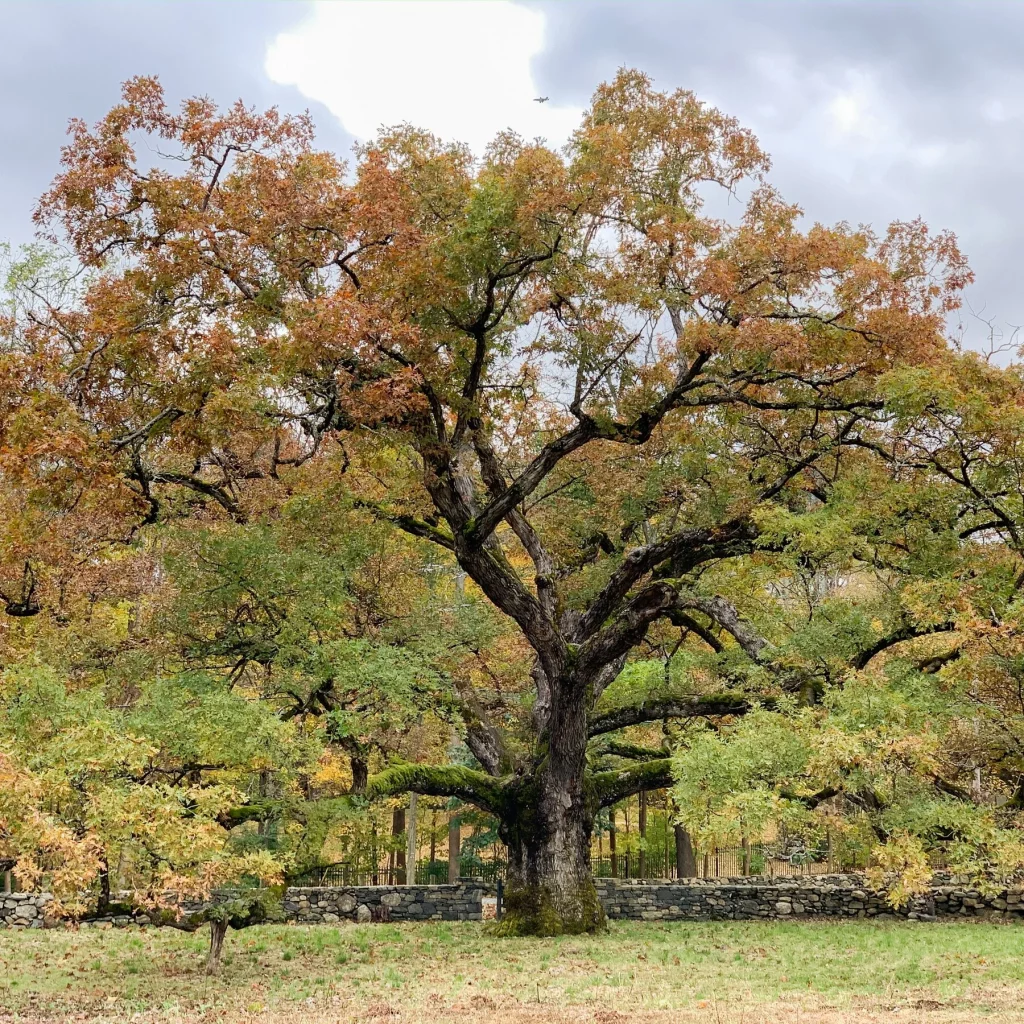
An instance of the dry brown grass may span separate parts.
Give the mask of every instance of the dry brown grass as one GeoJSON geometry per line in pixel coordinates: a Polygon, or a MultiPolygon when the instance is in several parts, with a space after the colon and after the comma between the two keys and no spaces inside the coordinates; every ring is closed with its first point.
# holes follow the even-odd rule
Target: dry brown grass
{"type": "Polygon", "coordinates": [[[934,925],[788,922],[753,924],[617,924],[609,935],[555,940],[504,940],[487,937],[477,925],[342,926],[335,928],[268,927],[230,934],[222,976],[210,980],[202,974],[202,938],[166,930],[0,933],[0,1024],[215,1024],[562,1024],[867,1024],[879,1021],[920,1021],[926,1024],[1016,1024],[1024,1019],[1024,928],[986,924],[934,925]]]}

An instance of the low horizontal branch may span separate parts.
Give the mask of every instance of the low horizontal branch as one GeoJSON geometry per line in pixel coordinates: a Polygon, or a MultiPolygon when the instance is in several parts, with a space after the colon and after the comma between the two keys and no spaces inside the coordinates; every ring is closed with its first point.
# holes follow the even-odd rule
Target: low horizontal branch
{"type": "Polygon", "coordinates": [[[700,696],[673,696],[656,698],[639,703],[600,711],[591,716],[588,727],[588,734],[593,737],[629,726],[671,718],[694,718],[744,714],[756,704],[772,707],[775,698],[763,696],[735,694],[717,694],[700,696]]]}
{"type": "Polygon", "coordinates": [[[646,747],[614,739],[606,739],[598,742],[594,753],[601,755],[612,756],[637,761],[646,761],[662,759],[665,755],[665,750],[646,747]]]}
{"type": "Polygon", "coordinates": [[[594,773],[589,778],[589,788],[596,808],[606,807],[641,791],[662,789],[672,784],[672,758],[664,757],[620,770],[594,773]]]}
{"type": "Polygon", "coordinates": [[[370,778],[367,788],[367,795],[371,797],[385,797],[410,792],[431,796],[457,797],[492,813],[498,813],[502,802],[502,785],[500,781],[479,771],[456,765],[437,766],[410,764],[392,767],[370,778]]]}

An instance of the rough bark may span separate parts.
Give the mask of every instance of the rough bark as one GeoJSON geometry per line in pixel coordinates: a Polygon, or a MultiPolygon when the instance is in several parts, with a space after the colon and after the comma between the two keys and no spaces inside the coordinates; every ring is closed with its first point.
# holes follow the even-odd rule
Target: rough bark
{"type": "Polygon", "coordinates": [[[505,886],[503,918],[496,928],[500,934],[554,935],[592,932],[603,928],[604,916],[591,875],[590,860],[590,843],[593,819],[591,810],[583,800],[574,801],[550,777],[524,783],[517,794],[513,812],[501,824],[501,833],[509,852],[508,878],[505,886]]]}
{"type": "Polygon", "coordinates": [[[678,878],[694,877],[696,873],[696,861],[692,843],[689,833],[682,825],[676,824],[674,828],[676,863],[676,873],[678,878]]]}
{"type": "Polygon", "coordinates": [[[206,968],[206,972],[209,976],[218,974],[220,969],[223,945],[229,922],[225,919],[212,919],[209,921],[210,927],[210,942],[206,968]]]}
{"type": "Polygon", "coordinates": [[[361,795],[365,794],[368,780],[368,763],[364,758],[352,756],[351,761],[352,782],[351,784],[350,793],[354,795],[361,795]]]}

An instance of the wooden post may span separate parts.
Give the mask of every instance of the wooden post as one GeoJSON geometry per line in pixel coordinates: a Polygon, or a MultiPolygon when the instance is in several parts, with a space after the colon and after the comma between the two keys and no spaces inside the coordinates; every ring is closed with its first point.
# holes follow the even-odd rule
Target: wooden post
{"type": "Polygon", "coordinates": [[[460,871],[461,836],[461,825],[458,821],[457,814],[450,814],[448,841],[448,883],[455,883],[459,877],[460,871]]]}
{"type": "Polygon", "coordinates": [[[410,796],[407,831],[407,884],[416,885],[416,873],[418,858],[417,827],[417,815],[418,795],[414,791],[410,796]]]}
{"type": "Polygon", "coordinates": [[[4,871],[4,883],[3,881],[4,889],[4,894],[11,894],[12,890],[12,871],[8,869],[4,871]]]}

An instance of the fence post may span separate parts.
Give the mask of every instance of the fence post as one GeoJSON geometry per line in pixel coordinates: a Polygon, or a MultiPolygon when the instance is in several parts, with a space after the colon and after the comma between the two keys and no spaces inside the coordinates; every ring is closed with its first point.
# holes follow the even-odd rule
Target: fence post
{"type": "Polygon", "coordinates": [[[497,879],[496,890],[496,920],[501,920],[503,911],[503,881],[500,877],[497,879]]]}

